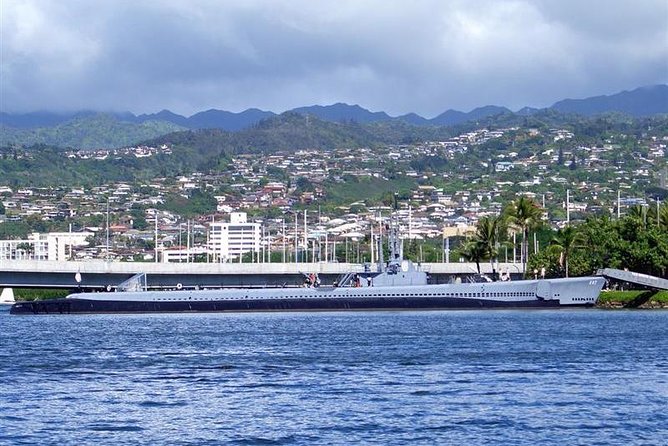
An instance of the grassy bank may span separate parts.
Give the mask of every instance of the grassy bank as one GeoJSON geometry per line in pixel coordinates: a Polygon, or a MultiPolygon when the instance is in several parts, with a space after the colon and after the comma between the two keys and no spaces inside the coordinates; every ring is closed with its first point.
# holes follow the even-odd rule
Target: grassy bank
{"type": "Polygon", "coordinates": [[[50,299],[61,298],[65,297],[71,292],[66,289],[36,289],[14,288],[14,295],[16,300],[26,301],[30,301],[38,299],[42,300],[46,299],[50,299]]]}
{"type": "MultiPolygon", "coordinates": [[[[601,293],[598,302],[598,306],[606,307],[623,306],[631,302],[637,298],[642,294],[646,292],[645,290],[636,290],[632,291],[605,291],[601,293]]],[[[650,299],[647,306],[655,306],[668,307],[668,291],[661,291],[650,299]]]]}

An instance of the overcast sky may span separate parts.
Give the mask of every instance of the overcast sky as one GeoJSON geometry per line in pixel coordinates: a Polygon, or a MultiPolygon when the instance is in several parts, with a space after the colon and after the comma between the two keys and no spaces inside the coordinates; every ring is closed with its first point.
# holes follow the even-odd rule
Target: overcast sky
{"type": "Polygon", "coordinates": [[[238,112],[251,107],[280,112],[299,106],[343,102],[394,115],[415,112],[429,118],[451,108],[465,111],[491,103],[516,109],[525,105],[543,107],[563,98],[579,98],[668,82],[668,0],[403,0],[126,0],[1,0],[1,109],[8,112],[81,110],[155,112],[166,108],[185,115],[212,108],[238,112]]]}

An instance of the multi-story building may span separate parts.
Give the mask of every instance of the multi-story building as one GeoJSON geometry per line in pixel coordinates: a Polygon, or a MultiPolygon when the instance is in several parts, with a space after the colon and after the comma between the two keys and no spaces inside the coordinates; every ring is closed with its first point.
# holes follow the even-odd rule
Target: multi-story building
{"type": "Polygon", "coordinates": [[[45,234],[33,233],[24,240],[0,240],[0,260],[45,260],[64,261],[70,259],[73,247],[86,246],[88,243],[86,239],[94,234],[90,232],[53,232],[45,234]]]}
{"type": "Polygon", "coordinates": [[[240,258],[244,253],[251,252],[257,252],[260,250],[261,236],[261,225],[258,223],[247,223],[247,214],[243,212],[234,212],[230,214],[230,222],[211,223],[209,229],[209,251],[215,262],[229,262],[240,258]]]}
{"type": "Polygon", "coordinates": [[[206,247],[190,247],[192,248],[176,247],[178,248],[164,249],[160,252],[160,258],[163,263],[193,263],[201,259],[207,259],[207,257],[210,253],[206,247]]]}

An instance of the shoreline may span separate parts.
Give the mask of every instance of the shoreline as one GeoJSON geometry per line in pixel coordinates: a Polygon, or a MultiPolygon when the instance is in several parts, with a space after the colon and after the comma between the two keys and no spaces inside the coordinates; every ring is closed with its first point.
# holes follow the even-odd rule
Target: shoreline
{"type": "Polygon", "coordinates": [[[653,295],[648,301],[636,306],[628,306],[636,300],[642,298],[642,295],[648,292],[647,290],[632,290],[628,291],[602,291],[595,307],[603,309],[668,309],[668,291],[661,291],[653,295]]]}
{"type": "Polygon", "coordinates": [[[611,301],[613,302],[597,303],[594,308],[606,310],[630,309],[632,310],[636,309],[641,310],[646,309],[650,310],[661,309],[668,309],[668,303],[664,302],[649,302],[645,304],[641,305],[637,307],[626,307],[627,302],[615,301],[611,301]]]}

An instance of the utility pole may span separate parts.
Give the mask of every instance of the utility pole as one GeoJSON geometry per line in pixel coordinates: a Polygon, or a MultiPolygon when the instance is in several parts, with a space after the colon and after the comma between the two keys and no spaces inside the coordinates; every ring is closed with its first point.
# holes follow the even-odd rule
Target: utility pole
{"type": "Polygon", "coordinates": [[[379,211],[378,216],[379,225],[378,232],[378,256],[379,272],[384,271],[384,261],[383,242],[383,238],[382,213],[383,212],[379,211]]]}
{"type": "Polygon", "coordinates": [[[371,225],[370,230],[370,257],[371,255],[370,263],[373,264],[374,262],[374,240],[373,225],[371,225]]]}
{"type": "Polygon", "coordinates": [[[108,262],[109,258],[109,198],[107,197],[106,218],[106,248],[105,257],[108,262]]]}
{"type": "Polygon", "coordinates": [[[316,261],[316,242],[315,237],[312,241],[312,262],[310,263],[315,263],[316,261]]]}
{"type": "Polygon", "coordinates": [[[347,236],[345,239],[345,262],[348,263],[349,263],[348,252],[348,242],[349,238],[347,236]]]}
{"type": "Polygon", "coordinates": [[[282,250],[283,248],[282,257],[282,262],[285,263],[286,261],[286,243],[285,224],[285,218],[283,218],[282,221],[282,250]]]}
{"type": "Polygon", "coordinates": [[[269,228],[267,228],[268,246],[267,259],[267,263],[271,263],[271,257],[272,249],[271,251],[272,243],[272,239],[271,232],[269,228]]]}
{"type": "Polygon", "coordinates": [[[260,242],[259,253],[260,261],[257,263],[264,263],[265,259],[266,252],[265,243],[265,230],[264,225],[261,225],[260,238],[260,242]]]}
{"type": "Polygon", "coordinates": [[[295,263],[298,263],[298,212],[296,211],[294,212],[295,218],[295,263]]]}
{"type": "Polygon", "coordinates": [[[155,214],[154,235],[155,238],[154,243],[154,263],[158,263],[158,211],[156,208],[155,214]]]}
{"type": "MultiPolygon", "coordinates": [[[[210,263],[210,259],[213,263],[213,253],[211,253],[210,248],[210,229],[211,225],[209,225],[207,229],[206,238],[206,263],[210,263]]],[[[214,222],[214,216],[212,216],[211,224],[212,223],[214,222]]]]}
{"type": "Polygon", "coordinates": [[[190,263],[190,220],[187,220],[187,240],[186,259],[186,263],[190,263]]]}
{"type": "Polygon", "coordinates": [[[307,211],[305,208],[304,213],[304,250],[305,256],[304,263],[308,262],[308,244],[307,223],[307,211]]]}

